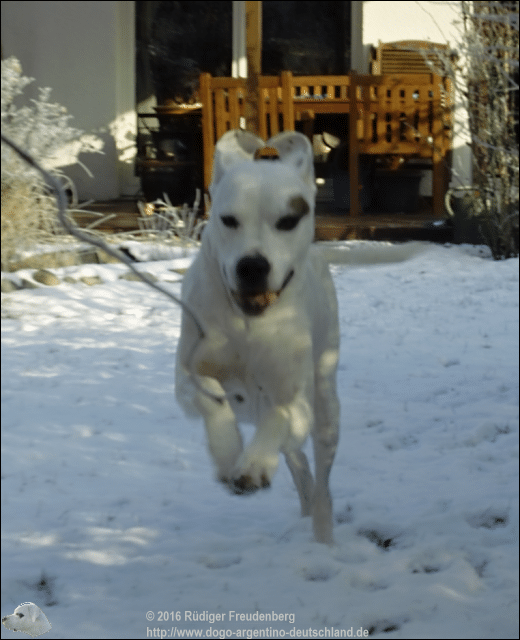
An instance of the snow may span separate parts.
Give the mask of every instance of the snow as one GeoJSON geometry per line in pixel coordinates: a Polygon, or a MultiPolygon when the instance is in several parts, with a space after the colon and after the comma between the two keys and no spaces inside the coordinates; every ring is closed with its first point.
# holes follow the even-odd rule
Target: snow
{"type": "MultiPolygon", "coordinates": [[[[53,627],[45,638],[139,638],[201,633],[200,637],[356,637],[393,638],[518,638],[518,259],[494,262],[483,247],[370,243],[325,244],[339,297],[342,344],[338,381],[342,408],[341,439],[331,479],[335,513],[335,546],[312,543],[310,521],[299,517],[299,502],[288,471],[281,463],[271,489],[249,497],[232,496],[214,481],[201,422],[184,417],[174,398],[174,363],[180,323],[179,307],[142,283],[117,279],[127,269],[122,265],[92,265],[55,270],[63,276],[100,275],[103,285],[67,284],[2,294],[2,617],[25,600],[40,605],[53,627]]],[[[139,265],[178,294],[181,276],[174,271],[192,258],[180,255],[139,265]]],[[[2,627],[2,638],[17,637],[2,627]]]]}

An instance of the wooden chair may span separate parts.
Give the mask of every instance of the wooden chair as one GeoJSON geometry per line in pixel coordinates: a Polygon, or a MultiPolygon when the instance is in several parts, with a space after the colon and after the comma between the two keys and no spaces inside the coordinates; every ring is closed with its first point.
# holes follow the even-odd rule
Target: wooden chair
{"type": "MultiPolygon", "coordinates": [[[[351,185],[359,185],[358,166],[359,154],[363,154],[398,157],[402,159],[418,158],[430,160],[433,176],[433,212],[435,217],[444,217],[444,196],[447,180],[445,160],[451,144],[450,132],[446,130],[444,123],[443,85],[441,77],[434,74],[418,74],[370,76],[351,74],[351,93],[357,97],[351,103],[349,141],[349,168],[351,185]]],[[[359,190],[354,188],[351,192],[351,214],[359,210],[359,190]]]]}
{"type": "MultiPolygon", "coordinates": [[[[200,96],[202,104],[202,123],[204,166],[204,189],[207,190],[211,182],[213,157],[216,142],[223,134],[232,129],[240,128],[245,109],[246,82],[243,78],[213,77],[206,72],[200,75],[200,96]]],[[[281,131],[294,129],[294,109],[291,97],[290,72],[282,72],[281,76],[259,76],[259,92],[260,98],[258,106],[259,124],[258,135],[265,140],[281,131]]]]}
{"type": "Polygon", "coordinates": [[[440,56],[449,56],[449,44],[433,43],[426,41],[407,40],[389,43],[383,43],[379,41],[377,47],[373,48],[373,56],[371,62],[371,74],[376,75],[399,74],[411,74],[442,73],[442,64],[438,64],[440,56]]]}

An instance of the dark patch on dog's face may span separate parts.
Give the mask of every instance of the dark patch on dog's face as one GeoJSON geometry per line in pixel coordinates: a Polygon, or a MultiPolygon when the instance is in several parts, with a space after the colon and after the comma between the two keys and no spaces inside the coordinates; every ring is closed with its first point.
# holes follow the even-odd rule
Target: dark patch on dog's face
{"type": "Polygon", "coordinates": [[[282,231],[293,231],[297,226],[302,218],[309,214],[310,208],[308,202],[301,196],[294,196],[287,202],[287,209],[289,213],[279,218],[275,225],[277,230],[282,231]]]}
{"type": "Polygon", "coordinates": [[[288,203],[289,209],[293,211],[297,215],[302,217],[308,214],[310,209],[307,201],[301,196],[295,196],[290,199],[288,203]]]}

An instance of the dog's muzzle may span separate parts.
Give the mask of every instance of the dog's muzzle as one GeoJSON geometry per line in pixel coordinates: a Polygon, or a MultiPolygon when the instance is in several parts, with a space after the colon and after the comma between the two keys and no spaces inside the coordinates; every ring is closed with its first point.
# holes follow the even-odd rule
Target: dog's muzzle
{"type": "Polygon", "coordinates": [[[277,290],[272,290],[268,289],[268,277],[270,270],[270,265],[266,258],[260,255],[242,257],[237,264],[236,269],[237,278],[239,285],[238,291],[230,291],[234,301],[242,310],[246,315],[257,316],[263,313],[267,307],[274,303],[288,284],[294,275],[294,271],[290,270],[283,282],[281,288],[277,290]]]}

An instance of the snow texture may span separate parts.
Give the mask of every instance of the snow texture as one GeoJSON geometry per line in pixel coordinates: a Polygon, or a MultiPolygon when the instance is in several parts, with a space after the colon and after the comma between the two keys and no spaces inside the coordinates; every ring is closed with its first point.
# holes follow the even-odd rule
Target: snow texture
{"type": "MultiPolygon", "coordinates": [[[[141,283],[117,279],[127,269],[122,265],[92,265],[56,270],[63,276],[100,275],[103,285],[69,284],[3,294],[2,357],[2,616],[9,615],[20,602],[34,600],[53,622],[47,638],[140,638],[191,633],[206,637],[323,637],[424,638],[518,638],[518,259],[494,262],[483,247],[371,243],[323,245],[337,263],[331,265],[340,304],[341,352],[338,382],[341,404],[341,438],[331,480],[335,517],[335,546],[312,543],[310,520],[299,518],[299,502],[288,471],[282,463],[270,489],[251,496],[232,496],[214,480],[201,421],[186,419],[174,399],[174,365],[181,311],[165,297],[141,283]]],[[[181,276],[173,271],[191,261],[180,256],[140,265],[179,294],[181,276]]],[[[15,638],[14,632],[3,630],[2,637],[15,638]]]]}

